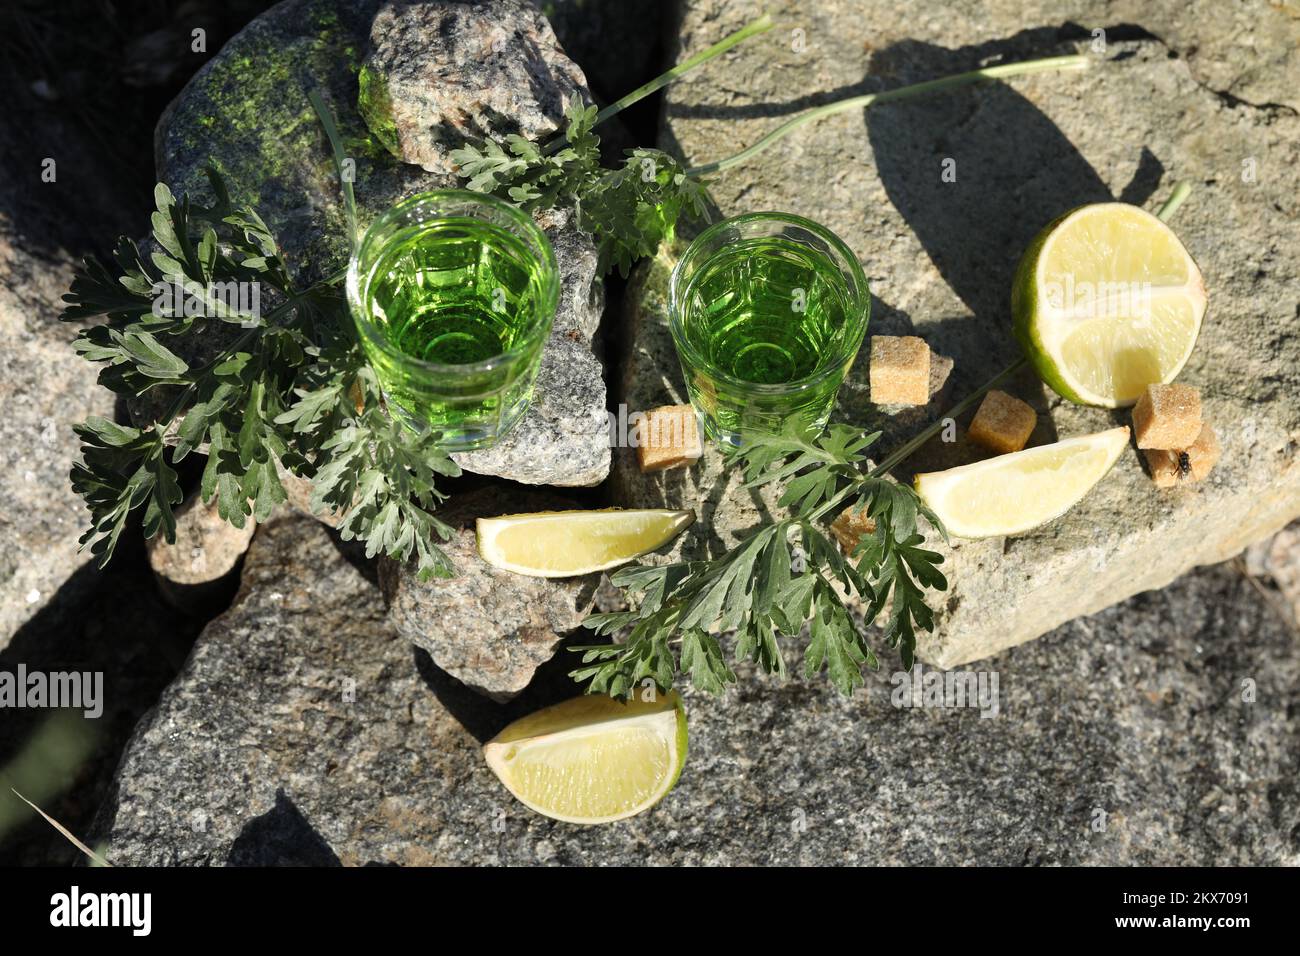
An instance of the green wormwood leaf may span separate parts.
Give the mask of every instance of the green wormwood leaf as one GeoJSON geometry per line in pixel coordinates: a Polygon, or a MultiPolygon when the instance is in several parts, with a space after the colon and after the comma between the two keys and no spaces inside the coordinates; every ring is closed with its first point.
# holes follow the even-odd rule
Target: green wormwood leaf
{"type": "Polygon", "coordinates": [[[941,524],[911,490],[883,476],[861,471],[866,451],[879,436],[835,424],[819,437],[796,431],[750,435],[730,463],[742,469],[748,489],[779,482],[789,516],[758,529],[725,555],[710,560],[622,568],[611,579],[624,593],[632,610],[592,615],[584,623],[598,635],[627,636],[621,642],[577,647],[584,665],[570,672],[575,680],[588,682],[588,691],[624,695],[649,679],[665,690],[680,671],[700,690],[718,694],[736,678],[724,655],[718,635],[736,632],[734,660],[753,662],[766,673],[786,676],[786,665],[777,639],[783,634],[793,638],[808,628],[803,673],[809,678],[825,671],[835,688],[847,695],[863,684],[862,670],[880,665],[845,601],[851,597],[863,602],[868,623],[889,606],[883,637],[910,670],[914,659],[917,630],[931,630],[934,621],[925,600],[927,591],[946,589],[939,553],[924,549],[920,518],[942,534],[941,524]],[[849,557],[821,528],[835,510],[846,506],[868,513],[876,523],[875,532],[863,536],[849,557]]]}
{"type": "Polygon", "coordinates": [[[75,427],[84,445],[70,478],[90,511],[90,525],[81,542],[106,565],[132,513],[141,510],[144,535],[175,539],[174,507],[183,499],[174,464],[207,446],[200,493],[228,522],[241,528],[250,517],[263,521],[286,498],[279,467],[314,482],[313,508],[341,513],[341,535],[365,541],[368,554],[416,561],[420,578],[451,575],[453,569],[437,544],[451,533],[432,513],[441,500],[434,477],[459,475],[459,469],[433,441],[391,420],[355,339],[337,276],[297,289],[275,238],[255,209],[233,207],[223,179],[209,169],[213,205],[202,208],[158,185],[151,238],[158,250],[147,256],[130,240],[120,240],[111,267],[88,259],[67,293],[62,319],[81,322],[102,315],[104,322],[80,330],[74,347],[86,359],[101,365],[100,382],[117,393],[137,397],[155,388],[167,389],[171,408],[150,427],[134,428],[95,418],[75,427]],[[221,325],[233,331],[235,341],[208,362],[195,368],[180,357],[185,337],[219,332],[221,325]],[[274,303],[265,315],[233,305],[227,293],[255,283],[261,299],[274,303]]]}
{"type": "Polygon", "coordinates": [[[593,131],[598,111],[575,97],[567,104],[565,146],[551,153],[514,134],[499,142],[490,140],[453,151],[451,157],[469,189],[491,193],[531,211],[569,203],[576,209],[578,226],[596,238],[601,272],[617,267],[625,277],[636,260],[654,254],[660,242],[673,237],[680,215],[703,218],[707,207],[706,185],[689,175],[679,161],[659,150],[639,148],[627,151],[623,165],[611,170],[600,165],[599,138],[593,131]]]}

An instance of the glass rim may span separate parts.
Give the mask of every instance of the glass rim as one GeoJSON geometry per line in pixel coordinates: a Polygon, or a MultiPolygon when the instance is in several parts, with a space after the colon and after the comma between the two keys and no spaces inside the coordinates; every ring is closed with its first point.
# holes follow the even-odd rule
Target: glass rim
{"type": "Polygon", "coordinates": [[[490,194],[461,189],[445,189],[416,193],[399,201],[381,213],[367,228],[349,259],[345,286],[349,309],[359,330],[390,355],[423,370],[460,375],[488,372],[525,356],[549,336],[559,302],[560,278],[553,247],[546,235],[530,216],[518,208],[490,194]],[[373,321],[361,298],[360,281],[360,259],[369,242],[376,238],[376,229],[416,205],[429,202],[468,202],[491,208],[505,215],[540,253],[543,270],[542,311],[547,317],[545,321],[539,321],[515,347],[485,359],[466,364],[450,364],[431,361],[413,356],[394,346],[388,337],[373,321]]]}
{"type": "Polygon", "coordinates": [[[754,393],[770,395],[793,394],[815,386],[856,358],[869,321],[871,297],[869,284],[858,258],[841,238],[829,229],[809,219],[794,214],[776,211],[762,211],[742,214],[724,219],[708,227],[694,239],[673,268],[669,282],[669,330],[680,355],[688,359],[690,365],[702,368],[724,384],[754,393]],[[702,254],[706,241],[727,228],[759,221],[773,221],[795,226],[812,234],[836,251],[848,264],[848,271],[859,288],[855,296],[861,305],[856,314],[861,316],[861,332],[852,343],[846,342],[838,354],[822,368],[803,378],[790,382],[775,384],[754,383],[736,377],[720,370],[696,351],[685,334],[682,315],[683,274],[686,266],[702,254]]]}

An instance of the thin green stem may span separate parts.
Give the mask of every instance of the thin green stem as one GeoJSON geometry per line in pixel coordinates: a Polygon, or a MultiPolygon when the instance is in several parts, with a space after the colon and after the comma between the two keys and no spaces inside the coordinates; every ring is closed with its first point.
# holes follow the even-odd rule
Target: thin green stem
{"type": "Polygon", "coordinates": [[[992,79],[1001,79],[1040,72],[1083,69],[1088,67],[1091,59],[1086,55],[1068,55],[989,67],[911,85],[892,90],[846,98],[805,111],[782,124],[745,149],[723,159],[688,169],[687,174],[695,177],[711,174],[741,164],[774,144],[798,128],[816,120],[839,112],[912,97],[992,79]]]}
{"type": "MultiPolygon", "coordinates": [[[[715,44],[698,53],[599,111],[594,121],[597,125],[635,103],[679,79],[691,70],[709,60],[729,50],[745,40],[770,30],[774,24],[770,17],[765,14],[754,21],[715,44]]],[[[562,148],[568,142],[567,135],[562,135],[542,148],[543,155],[550,155],[562,148]]]]}
{"type": "Polygon", "coordinates": [[[318,89],[312,89],[309,93],[309,100],[321,123],[330,145],[337,172],[339,176],[349,222],[351,248],[354,250],[359,240],[356,207],[352,178],[344,172],[345,158],[341,139],[333,113],[326,104],[318,89]]]}
{"type": "Polygon", "coordinates": [[[1175,186],[1170,196],[1157,212],[1156,216],[1163,221],[1167,222],[1191,193],[1191,185],[1185,181],[1179,181],[1175,186]]]}
{"type": "Polygon", "coordinates": [[[874,468],[870,471],[868,477],[886,473],[907,458],[942,430],[946,421],[957,417],[970,408],[989,391],[1025,366],[1028,360],[1022,356],[948,410],[946,414],[928,426],[910,440],[885,458],[874,468]]]}

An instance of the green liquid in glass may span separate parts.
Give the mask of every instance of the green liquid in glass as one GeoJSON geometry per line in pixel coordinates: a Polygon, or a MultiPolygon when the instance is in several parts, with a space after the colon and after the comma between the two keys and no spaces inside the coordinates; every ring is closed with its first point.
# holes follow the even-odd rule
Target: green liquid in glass
{"type": "Polygon", "coordinates": [[[494,439],[517,418],[527,404],[536,372],[536,356],[540,354],[539,315],[547,309],[543,265],[523,238],[491,222],[470,216],[429,219],[392,229],[368,267],[362,306],[386,347],[381,349],[368,342],[367,351],[389,403],[415,424],[442,432],[451,443],[469,447],[494,439]]]}
{"type": "Polygon", "coordinates": [[[476,364],[513,349],[532,322],[532,307],[538,289],[531,273],[532,255],[522,240],[492,224],[476,220],[438,220],[406,228],[394,236],[376,262],[369,298],[372,319],[402,352],[421,361],[452,365],[476,364]]]}
{"type": "Polygon", "coordinates": [[[684,291],[682,333],[703,362],[689,377],[688,386],[710,425],[723,436],[754,428],[781,429],[793,416],[814,430],[825,424],[843,373],[827,375],[794,393],[765,397],[762,392],[733,384],[728,379],[759,386],[780,386],[817,376],[843,355],[841,338],[854,323],[847,321],[853,300],[840,268],[823,252],[797,241],[777,236],[742,239],[726,243],[699,265],[684,291]]]}

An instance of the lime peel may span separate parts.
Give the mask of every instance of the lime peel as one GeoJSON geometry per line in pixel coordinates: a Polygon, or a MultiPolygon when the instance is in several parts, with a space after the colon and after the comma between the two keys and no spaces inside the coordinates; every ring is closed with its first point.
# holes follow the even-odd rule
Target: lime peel
{"type": "Polygon", "coordinates": [[[624,701],[600,695],[573,698],[515,721],[482,748],[487,763],[511,794],[531,809],[552,819],[579,824],[607,823],[633,816],[655,805],[671,791],[680,777],[689,748],[685,709],[676,691],[645,700],[624,701]]]}

